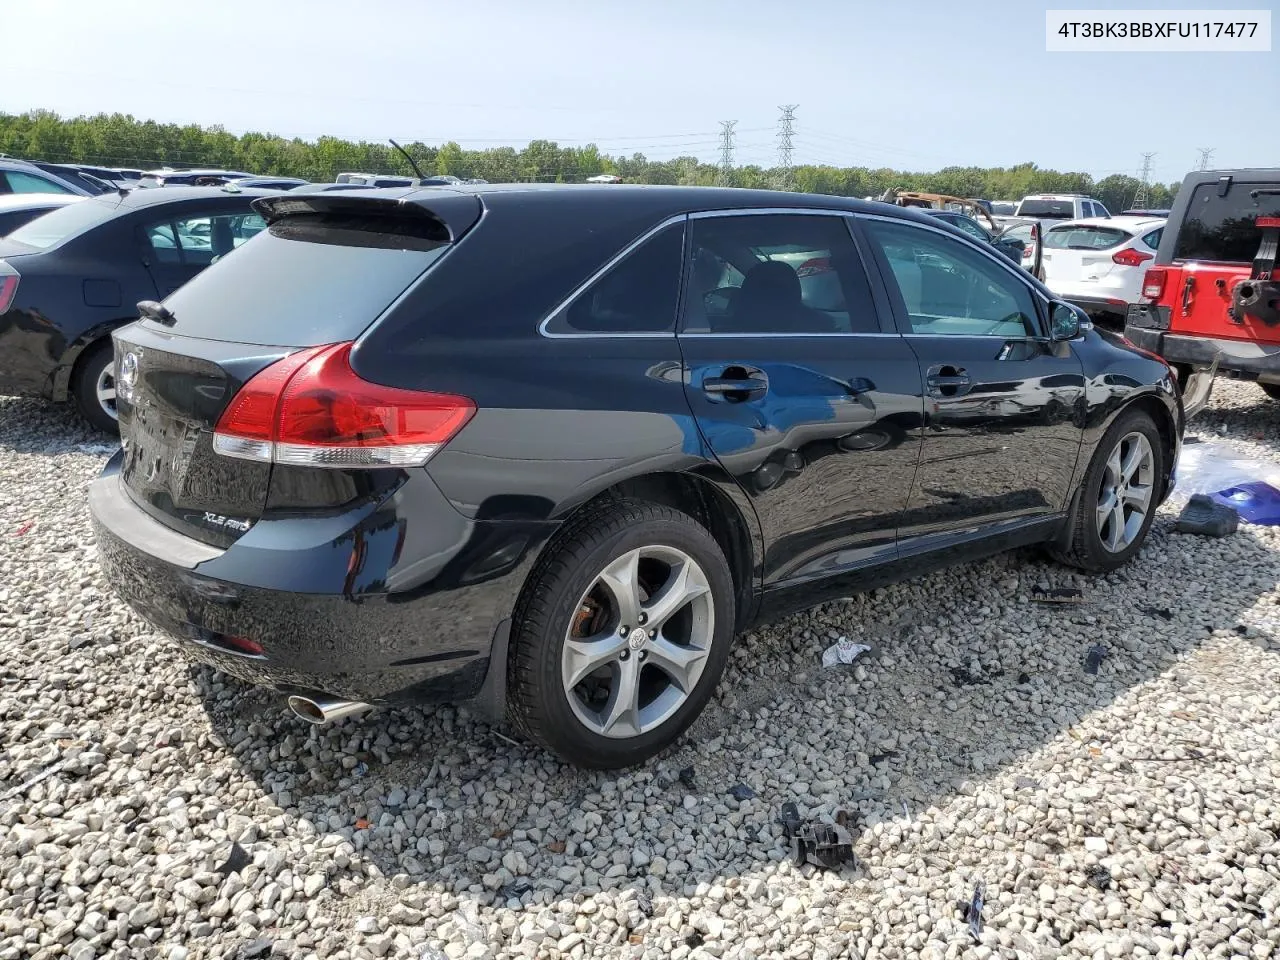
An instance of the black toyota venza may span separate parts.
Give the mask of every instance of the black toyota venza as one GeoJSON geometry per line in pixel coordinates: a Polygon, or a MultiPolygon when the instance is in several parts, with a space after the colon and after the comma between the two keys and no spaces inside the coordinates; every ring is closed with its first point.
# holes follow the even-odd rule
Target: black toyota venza
{"type": "Polygon", "coordinates": [[[295,712],[316,722],[372,705],[475,698],[526,736],[576,764],[613,768],[643,761],[673,741],[708,702],[735,637],[754,623],[870,586],[1022,545],[1045,544],[1066,563],[1106,572],[1135,556],[1168,489],[1183,430],[1182,402],[1166,364],[1096,330],[1000,253],[929,216],[885,204],[806,195],[691,187],[461,187],[294,194],[254,201],[269,228],[114,335],[122,448],[88,492],[103,566],[119,593],[196,658],[287,695],[295,712]]]}

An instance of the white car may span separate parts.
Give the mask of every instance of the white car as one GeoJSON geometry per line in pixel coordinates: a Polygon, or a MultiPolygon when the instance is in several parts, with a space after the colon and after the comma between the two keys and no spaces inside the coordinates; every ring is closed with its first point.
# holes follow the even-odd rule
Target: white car
{"type": "Polygon", "coordinates": [[[1042,266],[1045,283],[1054,293],[1083,308],[1093,316],[1110,315],[1123,318],[1129,304],[1139,302],[1143,276],[1154,259],[1166,221],[1162,218],[1117,216],[1076,220],[1050,226],[1044,233],[1042,248],[1042,266]]]}
{"type": "Polygon", "coordinates": [[[1110,213],[1100,201],[1080,194],[1038,194],[1024,197],[1018,204],[1014,217],[1044,220],[1071,220],[1087,218],[1102,218],[1109,217],[1110,213]]]}

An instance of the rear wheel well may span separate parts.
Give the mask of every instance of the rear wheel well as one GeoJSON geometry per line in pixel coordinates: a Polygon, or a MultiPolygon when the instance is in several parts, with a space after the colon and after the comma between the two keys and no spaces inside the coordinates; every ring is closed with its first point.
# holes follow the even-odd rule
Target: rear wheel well
{"type": "Polygon", "coordinates": [[[686,514],[709,532],[723,551],[733,578],[738,625],[742,626],[754,603],[754,562],[751,532],[738,507],[709,481],[684,473],[657,473],[631,478],[606,489],[576,508],[566,519],[609,500],[624,499],[642,500],[667,506],[686,514]]]}

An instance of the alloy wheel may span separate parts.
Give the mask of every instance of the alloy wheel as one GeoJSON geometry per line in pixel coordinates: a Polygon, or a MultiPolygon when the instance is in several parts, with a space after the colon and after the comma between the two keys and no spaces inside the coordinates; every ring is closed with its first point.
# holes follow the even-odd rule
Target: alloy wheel
{"type": "Polygon", "coordinates": [[[1140,535],[1153,502],[1155,471],[1154,451],[1146,434],[1133,432],[1121,438],[1107,458],[1096,507],[1096,528],[1103,547],[1110,553],[1120,553],[1130,546],[1140,535]]]}
{"type": "Polygon", "coordinates": [[[638,737],[655,729],[671,718],[690,697],[707,665],[714,635],[714,608],[707,574],[691,556],[673,547],[651,546],[628,551],[604,567],[581,598],[565,636],[561,660],[562,686],[576,718],[595,734],[616,739],[638,737]]]}
{"type": "Polygon", "coordinates": [[[98,375],[95,385],[95,391],[98,402],[106,414],[114,420],[118,419],[116,404],[116,385],[113,365],[109,362],[98,375]]]}

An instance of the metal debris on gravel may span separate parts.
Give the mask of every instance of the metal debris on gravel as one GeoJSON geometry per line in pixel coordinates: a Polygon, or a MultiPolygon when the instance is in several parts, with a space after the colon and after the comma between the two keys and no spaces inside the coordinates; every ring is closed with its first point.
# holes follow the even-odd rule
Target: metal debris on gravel
{"type": "MultiPolygon", "coordinates": [[[[612,774],[570,770],[539,751],[508,745],[465,708],[380,711],[317,729],[287,715],[277,697],[187,662],[112,597],[98,570],[83,495],[111,448],[61,408],[0,398],[0,529],[24,534],[0,536],[0,861],[0,960],[269,956],[305,958],[640,958],[1271,957],[1280,936],[1280,529],[1246,524],[1224,540],[1173,535],[1174,511],[1161,509],[1150,542],[1132,566],[1102,578],[1079,577],[1028,552],[973,564],[814,610],[741,638],[718,695],[682,745],[647,768],[612,774]],[[828,818],[843,807],[856,817],[857,872],[795,867],[774,814],[790,799],[805,818],[828,818]],[[906,609],[912,621],[876,636],[876,656],[839,671],[814,670],[823,648],[898,621],[906,609]],[[955,904],[971,897],[976,876],[988,884],[977,943],[955,904]],[[1036,585],[1084,589],[1088,603],[1052,606],[1031,599],[1036,585]],[[1110,652],[1097,676],[1081,670],[1082,653],[1098,643],[1110,652]]],[[[1273,461],[1280,460],[1280,408],[1253,385],[1222,382],[1192,429],[1273,461]]]]}

